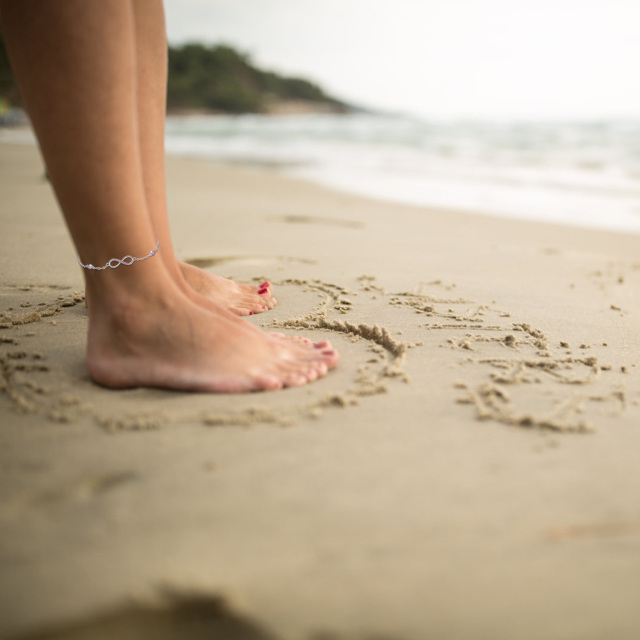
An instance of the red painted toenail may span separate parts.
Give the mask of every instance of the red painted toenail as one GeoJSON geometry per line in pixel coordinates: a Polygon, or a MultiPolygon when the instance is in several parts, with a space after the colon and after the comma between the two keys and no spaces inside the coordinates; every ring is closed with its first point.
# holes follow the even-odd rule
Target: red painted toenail
{"type": "Polygon", "coordinates": [[[335,351],[333,350],[323,350],[321,353],[324,355],[334,355],[335,353],[335,351]]]}
{"type": "Polygon", "coordinates": [[[258,294],[263,295],[261,294],[267,293],[268,289],[266,288],[261,288],[260,290],[259,288],[258,294]]]}
{"type": "Polygon", "coordinates": [[[264,282],[260,285],[261,288],[269,286],[269,281],[266,281],[264,282]]]}
{"type": "Polygon", "coordinates": [[[253,313],[255,312],[251,311],[250,310],[249,315],[253,315],[253,313]]]}

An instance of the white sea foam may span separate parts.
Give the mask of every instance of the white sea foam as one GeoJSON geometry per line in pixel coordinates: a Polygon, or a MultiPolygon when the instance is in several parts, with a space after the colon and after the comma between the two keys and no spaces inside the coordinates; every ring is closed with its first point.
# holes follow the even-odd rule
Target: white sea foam
{"type": "MultiPolygon", "coordinates": [[[[267,166],[344,191],[390,201],[611,230],[640,233],[640,122],[560,123],[431,123],[403,118],[359,114],[351,115],[169,117],[167,124],[166,146],[168,153],[204,157],[220,161],[267,166]]],[[[32,144],[36,141],[29,129],[0,129],[0,141],[32,144]]]]}
{"type": "Polygon", "coordinates": [[[275,166],[286,173],[350,192],[391,201],[582,226],[640,233],[640,122],[565,123],[432,123],[403,118],[360,114],[350,115],[169,117],[166,142],[168,152],[201,156],[221,161],[275,166]]]}

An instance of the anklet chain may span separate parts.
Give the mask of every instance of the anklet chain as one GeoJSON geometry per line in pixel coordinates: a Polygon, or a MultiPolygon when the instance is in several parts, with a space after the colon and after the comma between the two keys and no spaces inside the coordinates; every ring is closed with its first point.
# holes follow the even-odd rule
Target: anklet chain
{"type": "Polygon", "coordinates": [[[128,255],[121,259],[113,258],[108,261],[103,267],[97,267],[92,264],[83,264],[78,257],[78,261],[81,267],[91,270],[104,270],[108,267],[114,269],[122,265],[129,266],[133,264],[134,262],[143,261],[154,256],[157,252],[159,248],[159,240],[156,238],[156,247],[143,257],[135,257],[128,255]]]}

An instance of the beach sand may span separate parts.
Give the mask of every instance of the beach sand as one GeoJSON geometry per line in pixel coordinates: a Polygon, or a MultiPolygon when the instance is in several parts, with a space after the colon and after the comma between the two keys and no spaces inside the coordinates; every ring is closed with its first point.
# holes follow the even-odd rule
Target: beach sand
{"type": "Polygon", "coordinates": [[[87,318],[76,256],[34,147],[0,145],[0,471],[0,639],[65,639],[123,638],[353,640],[639,638],[640,628],[640,237],[379,203],[331,191],[259,168],[221,166],[189,159],[167,160],[173,235],[179,257],[237,280],[272,280],[279,305],[272,311],[246,320],[262,327],[331,341],[342,353],[340,365],[323,379],[303,388],[251,395],[197,395],[154,390],[108,391],[89,382],[83,360],[87,318]]]}

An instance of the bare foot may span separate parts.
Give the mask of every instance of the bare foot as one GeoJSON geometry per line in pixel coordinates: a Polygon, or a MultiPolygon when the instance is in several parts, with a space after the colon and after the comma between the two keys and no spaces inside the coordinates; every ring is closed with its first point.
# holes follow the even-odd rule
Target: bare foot
{"type": "Polygon", "coordinates": [[[257,314],[273,308],[277,302],[272,296],[272,288],[270,283],[266,282],[258,286],[245,284],[240,284],[228,279],[218,276],[195,266],[180,262],[179,266],[183,276],[188,284],[195,292],[236,314],[243,316],[257,314]]]}
{"type": "Polygon", "coordinates": [[[263,332],[223,309],[217,311],[197,305],[179,290],[163,294],[152,300],[132,299],[108,309],[95,309],[91,305],[87,355],[87,364],[90,375],[95,382],[111,388],[154,387],[207,392],[236,392],[273,389],[303,385],[322,376],[338,363],[338,353],[326,342],[312,343],[263,332]]]}

